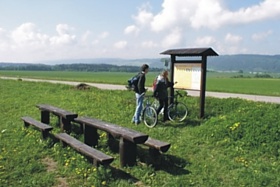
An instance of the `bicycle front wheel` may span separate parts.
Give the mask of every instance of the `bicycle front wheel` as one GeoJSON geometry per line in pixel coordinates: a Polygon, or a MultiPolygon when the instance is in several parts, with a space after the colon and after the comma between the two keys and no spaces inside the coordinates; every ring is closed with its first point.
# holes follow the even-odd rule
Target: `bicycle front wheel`
{"type": "Polygon", "coordinates": [[[187,107],[185,104],[178,102],[179,103],[174,103],[169,106],[168,109],[168,116],[171,121],[180,121],[180,122],[184,120],[187,116],[188,112],[187,107]]]}
{"type": "Polygon", "coordinates": [[[155,126],[156,126],[158,119],[156,111],[152,106],[149,106],[145,107],[145,108],[143,112],[143,119],[144,123],[147,127],[152,128],[155,126]]]}

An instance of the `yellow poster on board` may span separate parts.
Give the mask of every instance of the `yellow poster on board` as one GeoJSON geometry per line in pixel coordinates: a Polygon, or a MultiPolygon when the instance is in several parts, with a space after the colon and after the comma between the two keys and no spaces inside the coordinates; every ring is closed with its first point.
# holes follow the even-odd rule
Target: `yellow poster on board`
{"type": "Polygon", "coordinates": [[[181,89],[185,89],[200,90],[201,76],[201,63],[196,64],[192,63],[180,63],[176,64],[175,62],[174,67],[174,82],[178,82],[174,85],[174,88],[181,89]]]}

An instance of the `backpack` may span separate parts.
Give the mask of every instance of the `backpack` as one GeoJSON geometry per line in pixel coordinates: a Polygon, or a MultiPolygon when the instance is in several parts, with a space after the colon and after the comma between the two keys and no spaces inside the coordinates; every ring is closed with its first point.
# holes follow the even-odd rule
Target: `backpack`
{"type": "Polygon", "coordinates": [[[130,90],[136,91],[138,82],[140,77],[140,74],[138,74],[134,76],[129,79],[128,79],[127,83],[128,83],[126,87],[129,91],[130,90]]]}
{"type": "Polygon", "coordinates": [[[156,87],[157,81],[158,76],[156,76],[153,82],[152,86],[152,90],[155,91],[156,87]]]}

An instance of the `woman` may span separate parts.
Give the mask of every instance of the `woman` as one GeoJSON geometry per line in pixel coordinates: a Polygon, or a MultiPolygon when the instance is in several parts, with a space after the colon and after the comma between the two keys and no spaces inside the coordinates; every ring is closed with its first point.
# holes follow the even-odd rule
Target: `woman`
{"type": "Polygon", "coordinates": [[[164,115],[163,120],[164,122],[168,120],[168,87],[172,87],[173,85],[173,83],[169,82],[168,77],[168,72],[169,71],[165,70],[157,77],[157,81],[154,89],[154,93],[153,96],[159,100],[159,106],[157,109],[157,114],[159,114],[159,113],[164,106],[164,115]]]}

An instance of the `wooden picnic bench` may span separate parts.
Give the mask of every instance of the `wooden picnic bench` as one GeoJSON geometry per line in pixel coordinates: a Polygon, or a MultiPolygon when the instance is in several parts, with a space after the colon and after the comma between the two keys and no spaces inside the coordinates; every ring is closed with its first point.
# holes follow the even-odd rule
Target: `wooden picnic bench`
{"type": "Polygon", "coordinates": [[[55,115],[59,118],[59,121],[61,129],[62,132],[67,131],[71,132],[71,121],[78,116],[78,114],[53,106],[45,104],[37,104],[36,106],[38,107],[41,112],[41,122],[47,124],[51,123],[50,122],[50,113],[54,114],[55,115]]]}
{"type": "Polygon", "coordinates": [[[71,147],[87,156],[93,159],[93,163],[96,167],[97,166],[100,164],[105,165],[109,165],[114,159],[113,157],[109,156],[104,153],[89,146],[85,144],[71,136],[66,133],[58,133],[60,134],[55,134],[54,136],[61,141],[64,146],[66,146],[66,144],[70,145],[71,147]]]}
{"type": "Polygon", "coordinates": [[[32,125],[38,128],[42,133],[42,138],[45,139],[48,137],[49,133],[49,131],[50,131],[54,128],[46,124],[36,120],[30,117],[26,116],[27,117],[23,117],[21,118],[24,122],[25,127],[29,127],[27,126],[32,125]]]}
{"type": "Polygon", "coordinates": [[[97,130],[105,131],[107,133],[109,142],[111,138],[120,139],[119,144],[120,163],[121,167],[127,165],[131,166],[135,164],[136,162],[137,148],[137,144],[143,144],[148,139],[148,135],[142,133],[128,128],[123,127],[113,124],[99,120],[90,118],[88,117],[79,117],[75,119],[74,120],[74,121],[84,126],[84,140],[85,144],[92,146],[94,146],[98,144],[99,134],[98,136],[97,130]]]}

